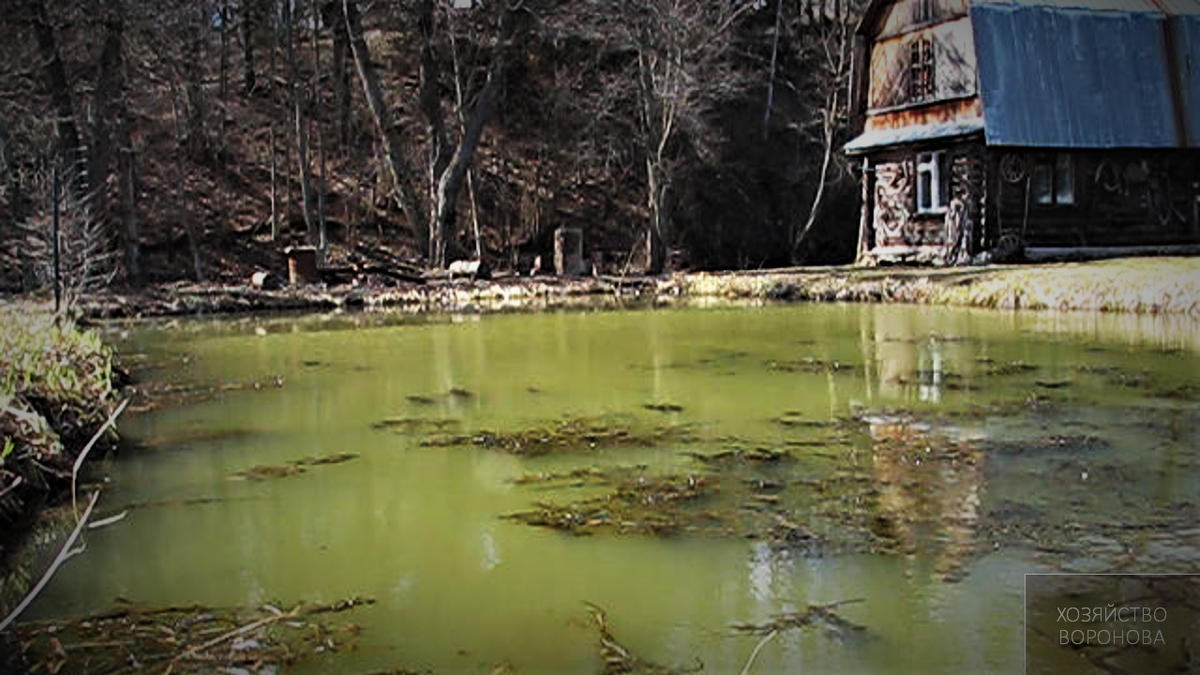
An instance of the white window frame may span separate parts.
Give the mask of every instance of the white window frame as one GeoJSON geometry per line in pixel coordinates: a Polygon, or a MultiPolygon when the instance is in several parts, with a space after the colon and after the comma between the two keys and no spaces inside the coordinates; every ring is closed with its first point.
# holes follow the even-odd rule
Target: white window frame
{"type": "Polygon", "coordinates": [[[949,195],[943,193],[942,170],[944,151],[920,152],[916,160],[916,213],[921,214],[938,214],[943,213],[948,209],[949,195]],[[926,195],[925,183],[922,179],[923,174],[929,174],[930,178],[929,183],[931,194],[926,195]]]}

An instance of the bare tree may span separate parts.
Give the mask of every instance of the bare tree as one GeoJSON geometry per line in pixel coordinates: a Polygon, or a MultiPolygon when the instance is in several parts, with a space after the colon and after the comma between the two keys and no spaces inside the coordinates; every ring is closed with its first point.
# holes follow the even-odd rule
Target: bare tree
{"type": "Polygon", "coordinates": [[[424,214],[410,184],[411,171],[404,157],[399,135],[394,127],[391,112],[385,99],[363,31],[356,2],[352,0],[342,0],[344,18],[350,46],[369,107],[375,122],[376,129],[383,144],[385,166],[392,180],[393,197],[407,218],[421,255],[427,255],[430,243],[424,214]]]}
{"type": "Polygon", "coordinates": [[[638,131],[646,183],[646,205],[649,216],[645,234],[648,270],[657,273],[665,267],[667,246],[674,236],[671,230],[670,194],[676,170],[683,159],[684,147],[702,161],[715,159],[711,150],[721,136],[712,122],[712,114],[721,103],[732,99],[743,91],[748,81],[735,64],[733,34],[740,16],[754,7],[754,2],[732,3],[725,0],[649,0],[637,3],[626,3],[615,0],[580,0],[573,11],[564,16],[573,26],[568,30],[589,32],[591,37],[606,42],[608,50],[631,53],[631,70],[621,79],[621,86],[631,87],[637,102],[638,131]]]}
{"type": "Polygon", "coordinates": [[[308,136],[305,122],[304,97],[300,80],[299,63],[295,48],[295,20],[290,1],[285,1],[282,6],[285,35],[285,51],[290,70],[290,83],[294,112],[294,121],[299,168],[303,214],[308,242],[313,245],[317,244],[319,237],[319,218],[316,213],[314,202],[309,157],[308,136]]]}
{"type": "Polygon", "coordinates": [[[263,0],[243,0],[241,4],[240,23],[243,57],[243,95],[248,96],[253,93],[257,85],[256,60],[255,56],[256,38],[259,32],[263,18],[263,0]]]}
{"type": "MultiPolygon", "coordinates": [[[[433,174],[437,179],[434,189],[434,223],[431,234],[433,263],[437,266],[446,265],[448,240],[456,227],[458,203],[463,185],[473,161],[485,127],[491,119],[503,79],[509,56],[510,43],[514,38],[517,23],[525,10],[519,2],[506,1],[500,13],[492,57],[483,83],[468,112],[460,108],[460,114],[464,120],[459,140],[453,154],[439,171],[442,160],[438,160],[433,174]]],[[[437,125],[444,131],[444,121],[437,125]]]]}
{"type": "Polygon", "coordinates": [[[44,0],[30,0],[29,8],[35,36],[42,61],[46,87],[51,97],[55,110],[55,128],[61,161],[66,173],[68,187],[78,197],[82,197],[84,188],[81,178],[86,174],[85,160],[76,123],[72,93],[59,50],[54,29],[47,14],[44,0]]]}
{"type": "Polygon", "coordinates": [[[321,22],[316,0],[310,0],[310,13],[312,22],[311,43],[313,62],[313,75],[310,86],[310,93],[313,104],[312,120],[316,130],[318,161],[318,177],[316,211],[318,223],[318,235],[316,243],[321,260],[324,261],[328,253],[327,228],[325,209],[326,189],[326,169],[323,118],[322,112],[324,107],[321,103],[321,90],[320,83],[322,71],[319,42],[319,33],[321,22]]]}
{"type": "Polygon", "coordinates": [[[849,83],[855,25],[861,15],[863,3],[859,0],[838,0],[832,7],[823,0],[819,4],[810,0],[799,4],[791,23],[798,37],[790,41],[796,51],[797,60],[804,65],[805,81],[797,84],[798,89],[808,95],[811,109],[815,113],[811,119],[799,121],[808,141],[820,150],[818,176],[809,207],[803,219],[795,221],[791,233],[791,256],[797,263],[803,259],[803,248],[814,227],[824,213],[826,197],[832,183],[848,181],[846,160],[840,149],[849,120],[849,83]]]}

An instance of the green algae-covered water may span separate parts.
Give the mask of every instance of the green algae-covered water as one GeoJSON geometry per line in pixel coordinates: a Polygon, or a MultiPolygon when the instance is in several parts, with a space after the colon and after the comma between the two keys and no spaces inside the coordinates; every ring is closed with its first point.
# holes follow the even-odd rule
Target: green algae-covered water
{"type": "Polygon", "coordinates": [[[134,329],[112,337],[143,379],[201,393],[124,417],[120,430],[135,448],[102,467],[111,480],[101,502],[102,516],[128,510],[124,521],[87,534],[87,553],[68,562],[37,602],[30,618],[81,617],[130,601],[146,605],[279,606],[370,596],[376,602],[344,615],[357,626],[355,648],[317,654],[288,672],[365,673],[390,669],[483,674],[505,664],[517,673],[596,673],[604,669],[587,603],[603,608],[612,637],[649,664],[739,674],[764,635],[734,629],[828,602],[854,630],[784,629],[763,644],[752,673],[1014,673],[1023,671],[1022,575],[1035,571],[1200,572],[1200,337],[1195,321],[1086,315],[1016,314],[887,306],[720,307],[411,318],[374,315],[196,321],[134,329]],[[647,530],[634,514],[592,509],[578,530],[538,527],[505,515],[602,499],[610,486],[552,476],[580,470],[701,482],[716,488],[672,511],[673,526],[647,530]],[[599,441],[554,445],[554,433],[580,423],[599,441]],[[547,453],[527,452],[499,440],[517,436],[547,453]]]}

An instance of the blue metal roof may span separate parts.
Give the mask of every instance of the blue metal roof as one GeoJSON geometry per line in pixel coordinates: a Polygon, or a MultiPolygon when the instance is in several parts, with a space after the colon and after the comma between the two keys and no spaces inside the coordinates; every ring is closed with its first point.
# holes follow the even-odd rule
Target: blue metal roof
{"type": "Polygon", "coordinates": [[[901,128],[866,132],[852,140],[843,147],[846,152],[852,154],[873,148],[925,141],[964,136],[980,132],[984,129],[984,120],[978,117],[932,124],[906,126],[901,128]]]}
{"type": "MultiPolygon", "coordinates": [[[[1148,0],[1056,0],[1033,3],[1022,0],[987,0],[970,5],[988,144],[1060,147],[1179,147],[1185,132],[1176,121],[1172,100],[1172,78],[1168,66],[1165,32],[1167,15],[1148,0]]],[[[1180,78],[1189,117],[1200,123],[1200,76],[1186,68],[1180,78]]],[[[1190,15],[1172,19],[1191,55],[1200,56],[1200,20],[1190,15]]],[[[1185,10],[1196,6],[1191,0],[1173,0],[1185,10]]]]}
{"type": "Polygon", "coordinates": [[[1186,122],[1187,140],[1188,147],[1197,147],[1200,143],[1200,15],[1190,14],[1172,17],[1171,21],[1176,52],[1179,56],[1178,61],[1179,76],[1184,118],[1186,122]]]}

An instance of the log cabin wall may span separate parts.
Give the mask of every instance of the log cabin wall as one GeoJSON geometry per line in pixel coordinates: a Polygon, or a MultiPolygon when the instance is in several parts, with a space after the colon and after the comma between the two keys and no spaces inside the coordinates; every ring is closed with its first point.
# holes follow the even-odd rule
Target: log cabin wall
{"type": "Polygon", "coordinates": [[[989,182],[995,195],[994,227],[989,227],[982,245],[992,249],[1004,236],[1030,247],[1090,247],[1200,244],[1200,228],[1196,211],[1197,183],[1200,179],[1200,153],[1189,150],[1056,150],[994,147],[988,150],[988,164],[995,173],[989,182]]]}
{"type": "Polygon", "coordinates": [[[873,170],[871,199],[870,242],[873,257],[880,259],[923,259],[940,262],[950,262],[982,251],[985,232],[983,211],[986,200],[985,164],[986,156],[982,143],[977,140],[959,140],[938,144],[893,148],[871,154],[869,158],[873,170]],[[940,154],[939,178],[947,192],[942,207],[924,212],[918,208],[918,163],[936,153],[940,154]]]}

